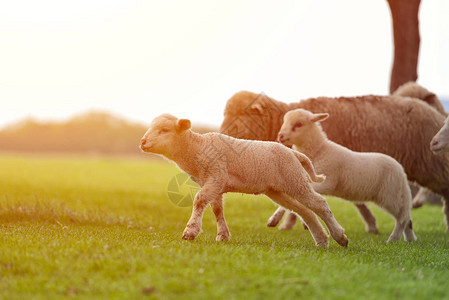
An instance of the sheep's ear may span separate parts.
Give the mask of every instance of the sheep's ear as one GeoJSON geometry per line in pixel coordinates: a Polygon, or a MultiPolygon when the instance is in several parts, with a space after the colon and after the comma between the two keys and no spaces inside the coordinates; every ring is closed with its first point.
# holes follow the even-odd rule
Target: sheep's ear
{"type": "Polygon", "coordinates": [[[328,118],[329,116],[329,114],[327,113],[319,113],[317,114],[313,114],[312,118],[311,119],[312,122],[319,122],[324,120],[328,118]]]}
{"type": "Polygon", "coordinates": [[[176,124],[176,128],[178,132],[181,132],[186,130],[190,128],[191,128],[191,124],[190,120],[186,119],[179,119],[176,124]]]}
{"type": "Polygon", "coordinates": [[[261,104],[257,103],[253,104],[252,104],[250,108],[251,108],[252,111],[258,112],[262,114],[264,111],[264,109],[261,104]]]}

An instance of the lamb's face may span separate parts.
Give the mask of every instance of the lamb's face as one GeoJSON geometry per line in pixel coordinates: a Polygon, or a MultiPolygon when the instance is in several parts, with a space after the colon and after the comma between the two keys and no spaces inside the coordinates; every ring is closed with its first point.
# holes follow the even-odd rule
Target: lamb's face
{"type": "Polygon", "coordinates": [[[449,118],[447,118],[445,122],[443,127],[440,130],[433,138],[431,141],[430,146],[431,151],[435,154],[441,154],[439,153],[449,152],[449,118]]]}
{"type": "Polygon", "coordinates": [[[163,155],[168,153],[177,143],[179,136],[186,130],[190,128],[190,121],[185,119],[178,119],[175,117],[168,114],[165,114],[155,118],[151,123],[149,128],[145,134],[142,138],[140,147],[142,151],[154,153],[163,155]]]}
{"type": "Polygon", "coordinates": [[[303,141],[308,140],[307,137],[310,133],[312,126],[316,126],[315,122],[323,121],[330,115],[326,113],[322,114],[314,114],[306,110],[302,109],[298,109],[287,112],[284,117],[284,122],[278,135],[278,141],[287,146],[297,145],[301,145],[303,141]]]}

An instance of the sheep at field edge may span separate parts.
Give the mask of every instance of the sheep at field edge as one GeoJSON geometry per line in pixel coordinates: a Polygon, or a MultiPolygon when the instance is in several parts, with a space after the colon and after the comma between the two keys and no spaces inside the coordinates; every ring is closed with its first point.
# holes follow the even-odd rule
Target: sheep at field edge
{"type": "Polygon", "coordinates": [[[387,242],[393,242],[399,240],[403,232],[406,241],[415,241],[416,237],[413,231],[410,212],[411,208],[411,193],[406,176],[401,165],[391,157],[380,153],[356,152],[350,150],[327,139],[326,135],[319,124],[330,116],[326,113],[314,114],[304,109],[297,109],[285,113],[284,121],[278,136],[278,140],[285,145],[290,146],[309,157],[312,161],[316,171],[326,175],[326,182],[311,184],[317,193],[339,197],[350,201],[361,202],[371,201],[390,213],[395,219],[396,223],[393,231],[387,242]]]}
{"type": "Polygon", "coordinates": [[[186,119],[178,119],[168,114],[164,114],[154,119],[141,141],[141,150],[161,155],[174,162],[195,181],[200,185],[201,189],[195,196],[192,215],[183,233],[183,239],[192,240],[201,232],[203,212],[209,203],[217,219],[217,241],[227,240],[231,237],[224,216],[222,199],[223,193],[234,192],[254,194],[264,194],[280,205],[299,214],[309,227],[310,231],[318,246],[327,246],[328,242],[327,234],[314,213],[322,219],[328,228],[331,235],[340,245],[347,246],[348,241],[343,229],[335,219],[325,199],[313,190],[311,182],[323,181],[324,177],[316,175],[313,166],[307,157],[278,143],[240,140],[218,133],[197,134],[190,130],[190,121],[186,119]]]}
{"type": "MultiPolygon", "coordinates": [[[[441,101],[436,95],[425,88],[421,86],[414,82],[407,82],[399,87],[393,94],[397,96],[415,98],[421,100],[425,102],[434,108],[443,115],[448,116],[441,101]]],[[[417,208],[421,207],[426,201],[436,201],[441,200],[444,204],[444,198],[439,197],[428,189],[421,187],[413,199],[413,203],[412,207],[417,208]]]]}
{"type": "MultiPolygon", "coordinates": [[[[390,156],[397,160],[403,167],[410,181],[414,181],[438,194],[444,196],[443,210],[446,217],[446,224],[449,225],[449,156],[435,156],[429,149],[430,140],[443,125],[445,117],[422,100],[395,96],[379,96],[371,95],[356,97],[349,97],[333,98],[323,97],[308,99],[295,103],[287,104],[273,99],[265,95],[243,91],[237,93],[228,100],[226,106],[220,132],[239,138],[271,141],[275,140],[282,124],[284,114],[293,109],[302,108],[315,113],[322,112],[331,114],[329,119],[321,125],[330,140],[357,152],[379,152],[390,156]]],[[[359,203],[357,206],[368,228],[376,228],[375,217],[365,205],[359,203]]]]}

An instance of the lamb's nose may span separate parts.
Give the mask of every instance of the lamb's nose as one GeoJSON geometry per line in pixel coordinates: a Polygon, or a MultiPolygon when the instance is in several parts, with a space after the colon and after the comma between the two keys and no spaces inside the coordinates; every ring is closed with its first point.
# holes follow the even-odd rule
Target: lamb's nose
{"type": "Polygon", "coordinates": [[[144,146],[146,142],[146,139],[142,138],[141,141],[141,145],[144,146]]]}
{"type": "Polygon", "coordinates": [[[438,144],[438,140],[434,139],[432,139],[431,142],[430,146],[431,145],[432,146],[436,146],[438,144]]]}
{"type": "Polygon", "coordinates": [[[280,142],[282,142],[285,138],[284,134],[280,133],[278,136],[277,140],[280,142]]]}

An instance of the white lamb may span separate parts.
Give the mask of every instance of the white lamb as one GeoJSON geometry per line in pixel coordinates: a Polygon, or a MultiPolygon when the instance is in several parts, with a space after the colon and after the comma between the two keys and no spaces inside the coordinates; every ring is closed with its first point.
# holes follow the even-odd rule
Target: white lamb
{"type": "Polygon", "coordinates": [[[318,215],[327,226],[332,237],[342,246],[347,246],[348,241],[343,229],[335,219],[325,199],[313,190],[310,181],[322,182],[324,177],[316,175],[310,161],[305,155],[274,142],[249,141],[237,139],[218,133],[199,134],[190,130],[190,121],[186,119],[178,119],[168,114],[164,114],[154,119],[145,135],[141,140],[141,149],[146,152],[150,152],[162,155],[175,163],[195,181],[200,185],[201,189],[195,196],[192,215],[186,226],[182,238],[189,240],[193,239],[201,232],[203,211],[210,204],[217,220],[217,241],[227,240],[231,237],[223,214],[222,194],[229,192],[234,192],[256,194],[264,194],[280,205],[285,207],[301,216],[309,228],[317,246],[328,246],[328,235],[314,213],[318,215]]]}
{"type": "MultiPolygon", "coordinates": [[[[312,161],[316,170],[326,175],[326,182],[313,184],[314,189],[319,193],[339,197],[350,201],[359,202],[372,201],[392,215],[396,221],[394,229],[387,242],[399,241],[403,232],[406,241],[415,241],[416,237],[413,231],[410,213],[411,207],[411,192],[402,166],[395,160],[387,155],[376,153],[365,153],[355,152],[328,140],[319,122],[328,118],[329,114],[325,113],[315,114],[303,109],[297,109],[288,112],[284,117],[284,122],[278,136],[278,140],[286,145],[293,145],[295,149],[307,155],[312,161]]],[[[276,218],[284,210],[280,208],[271,218],[276,218]]]]}
{"type": "Polygon", "coordinates": [[[433,153],[436,154],[444,153],[449,151],[449,117],[444,121],[444,125],[442,127],[432,139],[430,144],[430,148],[433,153]]]}

